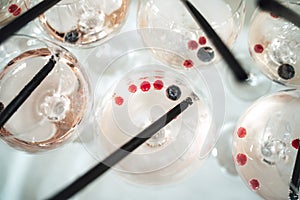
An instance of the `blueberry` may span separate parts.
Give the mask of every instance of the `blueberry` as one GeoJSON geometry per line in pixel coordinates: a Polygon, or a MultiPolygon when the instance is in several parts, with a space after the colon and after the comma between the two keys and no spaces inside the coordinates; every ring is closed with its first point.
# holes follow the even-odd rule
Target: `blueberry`
{"type": "Polygon", "coordinates": [[[181,91],[179,87],[175,85],[173,85],[169,86],[166,90],[166,94],[168,98],[174,101],[178,100],[181,96],[181,91]]]}
{"type": "Polygon", "coordinates": [[[77,42],[79,39],[79,32],[77,30],[73,30],[67,33],[66,34],[64,38],[66,42],[73,43],[77,42]]]}
{"type": "Polygon", "coordinates": [[[280,65],[277,71],[278,74],[280,78],[287,80],[292,79],[295,75],[295,71],[294,67],[288,64],[283,64],[281,65],[280,65]]]}
{"type": "Polygon", "coordinates": [[[203,47],[199,49],[197,53],[197,57],[202,61],[204,62],[208,62],[212,61],[215,56],[214,50],[210,47],[203,47]]]}

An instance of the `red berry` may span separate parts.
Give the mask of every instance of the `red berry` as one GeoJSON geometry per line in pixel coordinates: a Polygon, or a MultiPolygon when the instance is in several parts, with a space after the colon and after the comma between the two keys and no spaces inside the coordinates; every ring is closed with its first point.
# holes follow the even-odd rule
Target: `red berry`
{"type": "Polygon", "coordinates": [[[17,15],[21,14],[22,10],[23,9],[19,8],[14,12],[13,11],[13,16],[19,16],[17,15]]]}
{"type": "Polygon", "coordinates": [[[254,47],[254,51],[257,53],[262,53],[264,51],[264,47],[260,44],[256,44],[254,47]]]}
{"type": "Polygon", "coordinates": [[[154,87],[154,89],[159,90],[161,90],[163,88],[164,84],[161,80],[156,80],[153,85],[154,87]]]}
{"type": "Polygon", "coordinates": [[[237,132],[238,137],[240,138],[244,138],[246,136],[247,132],[245,128],[241,127],[240,127],[237,132]]]}
{"type": "Polygon", "coordinates": [[[140,88],[143,92],[146,92],[150,90],[151,86],[151,84],[147,81],[145,81],[141,83],[140,88]]]}
{"type": "Polygon", "coordinates": [[[16,4],[11,4],[8,9],[9,14],[10,13],[13,13],[20,7],[16,4]]]}
{"type": "Polygon", "coordinates": [[[239,153],[238,155],[237,153],[236,160],[237,164],[241,166],[244,166],[247,162],[247,156],[245,154],[241,153],[239,153]]]}
{"type": "Polygon", "coordinates": [[[191,60],[185,60],[183,64],[185,66],[183,67],[190,68],[194,66],[194,64],[192,60],[191,60]]]}
{"type": "Polygon", "coordinates": [[[300,148],[299,147],[299,142],[300,140],[298,139],[294,139],[291,144],[292,144],[292,146],[296,149],[300,148]]]}
{"type": "Polygon", "coordinates": [[[249,184],[252,190],[258,190],[260,188],[260,184],[258,180],[256,179],[251,179],[249,182],[249,184]]]}
{"type": "Polygon", "coordinates": [[[205,45],[207,42],[206,37],[202,36],[198,38],[200,39],[198,41],[200,45],[205,45]]]}
{"type": "Polygon", "coordinates": [[[128,87],[128,91],[131,93],[135,93],[137,90],[137,86],[133,84],[128,87]]]}
{"type": "Polygon", "coordinates": [[[278,18],[278,16],[273,13],[270,13],[270,15],[274,18],[278,18]]]}
{"type": "Polygon", "coordinates": [[[192,40],[188,42],[188,48],[191,50],[196,50],[198,47],[198,43],[196,41],[192,40]]]}
{"type": "Polygon", "coordinates": [[[114,98],[116,104],[120,106],[124,103],[124,99],[122,97],[118,96],[114,98]]]}

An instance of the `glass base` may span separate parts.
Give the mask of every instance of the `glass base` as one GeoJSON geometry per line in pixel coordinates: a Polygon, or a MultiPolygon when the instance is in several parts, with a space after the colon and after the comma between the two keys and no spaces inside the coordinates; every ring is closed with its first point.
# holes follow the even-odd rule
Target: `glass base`
{"type": "Polygon", "coordinates": [[[233,95],[242,100],[250,101],[255,100],[260,97],[265,95],[271,91],[272,85],[272,81],[262,74],[256,67],[254,62],[249,58],[241,57],[243,58],[239,59],[243,67],[250,75],[248,80],[244,82],[240,82],[236,80],[233,74],[229,68],[227,67],[225,71],[226,76],[225,78],[225,82],[227,85],[227,87],[233,95]]]}
{"type": "Polygon", "coordinates": [[[232,156],[232,134],[235,128],[235,124],[234,121],[230,121],[224,125],[221,131],[221,135],[215,147],[212,152],[212,154],[215,158],[223,171],[227,174],[234,176],[238,176],[235,166],[232,156]]]}

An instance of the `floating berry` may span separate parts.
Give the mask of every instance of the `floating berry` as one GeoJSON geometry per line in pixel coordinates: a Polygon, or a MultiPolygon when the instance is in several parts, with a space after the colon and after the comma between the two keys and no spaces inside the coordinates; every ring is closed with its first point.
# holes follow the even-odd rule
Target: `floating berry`
{"type": "Polygon", "coordinates": [[[278,74],[280,78],[287,80],[292,79],[295,75],[295,71],[294,67],[288,64],[283,64],[281,65],[280,65],[277,71],[278,74]]]}
{"type": "Polygon", "coordinates": [[[200,39],[198,41],[200,45],[205,45],[207,42],[206,37],[202,36],[198,38],[200,39]]]}
{"type": "Polygon", "coordinates": [[[173,85],[169,86],[166,90],[166,94],[168,98],[174,101],[178,100],[181,96],[181,91],[179,87],[175,85],[173,85]]]}
{"type": "Polygon", "coordinates": [[[197,56],[201,61],[206,62],[210,62],[215,56],[214,50],[210,47],[203,47],[199,49],[197,53],[197,56]]]}
{"type": "Polygon", "coordinates": [[[184,67],[189,68],[193,67],[194,65],[193,61],[191,60],[185,60],[183,64],[184,67]]]}
{"type": "Polygon", "coordinates": [[[244,138],[246,136],[247,132],[245,128],[241,127],[240,127],[237,132],[238,137],[240,138],[244,138]]]}
{"type": "Polygon", "coordinates": [[[13,16],[17,16],[21,14],[22,10],[23,9],[19,8],[17,10],[13,12],[13,16]]]}
{"type": "Polygon", "coordinates": [[[192,40],[188,42],[188,48],[191,50],[196,50],[198,47],[198,43],[196,41],[192,40]]]}
{"type": "Polygon", "coordinates": [[[66,42],[73,43],[77,42],[79,39],[79,32],[77,30],[73,30],[67,33],[66,34],[64,38],[66,42]]]}
{"type": "Polygon", "coordinates": [[[256,179],[251,179],[249,182],[249,184],[252,190],[258,190],[260,188],[260,184],[258,180],[256,179]]]}
{"type": "Polygon", "coordinates": [[[237,153],[236,160],[237,164],[241,166],[244,166],[247,162],[247,156],[245,154],[239,153],[238,155],[237,153]]]}
{"type": "Polygon", "coordinates": [[[128,87],[128,91],[131,93],[135,93],[137,90],[137,86],[133,84],[128,87]]]}
{"type": "Polygon", "coordinates": [[[122,97],[118,96],[114,98],[116,104],[120,106],[124,103],[124,99],[122,97]]]}
{"type": "Polygon", "coordinates": [[[140,88],[143,92],[146,92],[150,90],[151,86],[151,84],[147,81],[145,81],[141,83],[140,88]]]}
{"type": "Polygon", "coordinates": [[[273,13],[270,13],[270,15],[274,18],[278,18],[278,16],[273,13]]]}
{"type": "Polygon", "coordinates": [[[264,51],[264,47],[260,44],[256,44],[254,47],[254,51],[257,53],[262,53],[264,51]]]}
{"type": "Polygon", "coordinates": [[[153,85],[154,87],[154,89],[159,90],[161,90],[162,89],[164,85],[163,81],[159,80],[156,80],[153,85]]]}
{"type": "Polygon", "coordinates": [[[296,149],[300,148],[299,147],[299,143],[300,141],[299,139],[294,139],[291,144],[292,144],[292,146],[296,149]]]}
{"type": "Polygon", "coordinates": [[[8,7],[8,11],[9,13],[13,13],[20,7],[16,4],[12,4],[8,7]]]}

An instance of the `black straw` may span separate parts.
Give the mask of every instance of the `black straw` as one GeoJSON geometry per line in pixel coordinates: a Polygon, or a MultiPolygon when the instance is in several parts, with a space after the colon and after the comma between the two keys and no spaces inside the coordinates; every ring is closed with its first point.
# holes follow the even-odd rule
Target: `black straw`
{"type": "Polygon", "coordinates": [[[56,200],[65,199],[69,198],[78,192],[85,187],[94,180],[102,175],[112,167],[127,156],[154,135],[161,129],[164,127],[176,117],[179,115],[191,105],[193,104],[193,100],[189,97],[177,105],[172,109],[149,126],[135,137],[125,144],[118,149],[102,161],[72,183],[64,189],[49,199],[52,200],[56,200]]]}
{"type": "Polygon", "coordinates": [[[2,28],[0,30],[0,44],[3,42],[16,32],[18,31],[28,23],[33,20],[37,17],[42,14],[50,8],[62,0],[43,0],[43,1],[30,9],[18,17],[2,28]]]}
{"type": "Polygon", "coordinates": [[[51,71],[54,67],[56,63],[53,56],[49,59],[49,60],[47,64],[36,74],[33,78],[19,93],[0,113],[0,127],[3,127],[4,125],[18,109],[26,100],[31,94],[40,84],[46,77],[51,71]]]}
{"type": "Polygon", "coordinates": [[[206,20],[196,8],[187,0],[181,0],[182,2],[188,10],[198,24],[200,26],[210,39],[229,66],[238,81],[246,81],[249,77],[247,73],[235,58],[228,48],[224,43],[222,40],[206,20]]]}
{"type": "Polygon", "coordinates": [[[279,17],[285,18],[287,20],[291,22],[297,26],[300,27],[300,15],[294,11],[290,9],[285,6],[274,0],[258,0],[258,2],[257,3],[260,8],[260,9],[271,12],[273,14],[279,17]]]}
{"type": "Polygon", "coordinates": [[[292,175],[292,178],[290,184],[290,192],[289,194],[290,200],[298,200],[299,193],[300,179],[300,154],[299,147],[298,149],[295,163],[292,175]]]}

